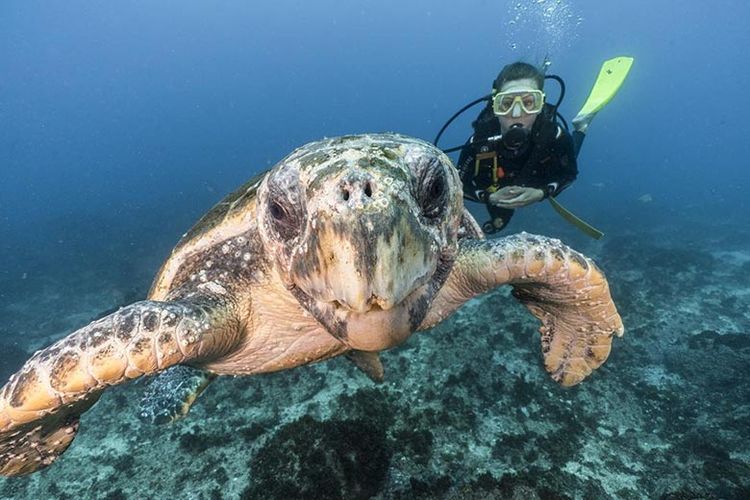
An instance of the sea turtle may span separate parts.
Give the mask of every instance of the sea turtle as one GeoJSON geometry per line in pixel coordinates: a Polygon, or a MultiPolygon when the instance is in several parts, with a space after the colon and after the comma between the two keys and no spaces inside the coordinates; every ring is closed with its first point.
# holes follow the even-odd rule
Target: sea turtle
{"type": "Polygon", "coordinates": [[[214,208],[182,239],[162,267],[151,291],[151,300],[136,302],[93,322],[32,356],[0,391],[0,474],[9,476],[29,473],[49,465],[70,445],[78,429],[80,415],[93,405],[105,388],[182,364],[215,374],[248,375],[286,369],[348,353],[374,377],[383,370],[376,353],[404,342],[413,332],[429,328],[445,319],[466,301],[503,284],[511,284],[514,295],[539,319],[544,366],[555,381],[567,386],[578,383],[608,358],[613,335],[622,335],[623,327],[604,276],[592,261],[554,239],[526,234],[485,241],[463,205],[461,183],[448,157],[427,142],[395,134],[372,134],[325,139],[298,148],[264,175],[245,184],[214,208]]]}

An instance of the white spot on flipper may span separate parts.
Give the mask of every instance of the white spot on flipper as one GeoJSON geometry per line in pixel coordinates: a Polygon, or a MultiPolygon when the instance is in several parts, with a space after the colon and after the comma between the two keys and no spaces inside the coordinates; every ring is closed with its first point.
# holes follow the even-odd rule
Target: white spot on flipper
{"type": "Polygon", "coordinates": [[[203,283],[197,287],[199,288],[207,290],[213,293],[223,295],[227,295],[227,290],[221,285],[213,281],[209,282],[203,283]]]}

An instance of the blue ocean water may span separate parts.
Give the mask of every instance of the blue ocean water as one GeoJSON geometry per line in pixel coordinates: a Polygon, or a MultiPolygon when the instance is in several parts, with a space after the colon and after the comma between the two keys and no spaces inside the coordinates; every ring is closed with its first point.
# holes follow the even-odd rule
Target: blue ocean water
{"type": "MultiPolygon", "coordinates": [[[[444,121],[464,104],[487,93],[500,67],[515,60],[551,61],[550,72],[563,76],[568,90],[560,111],[570,120],[583,103],[603,61],[620,54],[636,57],[634,67],[619,94],[593,121],[579,158],[579,177],[559,201],[607,234],[601,242],[590,241],[542,204],[519,211],[506,233],[525,231],[555,236],[595,258],[606,271],[626,325],[626,337],[615,342],[610,361],[588,386],[562,393],[543,375],[532,321],[524,322],[526,344],[509,334],[502,346],[523,345],[529,353],[511,358],[518,366],[498,386],[464,371],[472,358],[471,347],[426,336],[384,359],[388,384],[365,398],[370,383],[341,362],[262,382],[235,382],[212,391],[230,398],[244,391],[246,402],[276,408],[253,428],[240,409],[221,409],[223,399],[210,399],[170,431],[153,431],[137,421],[138,387],[100,402],[111,405],[126,397],[122,426],[114,417],[99,436],[117,460],[90,451],[95,440],[83,441],[92,421],[57,464],[27,479],[0,479],[0,497],[138,497],[139,476],[159,477],[154,458],[172,452],[156,438],[159,432],[186,457],[149,487],[157,497],[192,487],[194,497],[262,497],[256,488],[269,473],[257,460],[241,474],[230,430],[240,425],[261,444],[287,439],[282,423],[326,433],[326,412],[306,405],[349,408],[348,423],[369,407],[403,408],[402,392],[456,392],[467,415],[449,421],[411,418],[410,448],[396,448],[402,423],[381,420],[372,435],[383,436],[377,454],[385,466],[367,473],[381,479],[373,489],[346,486],[292,490],[305,497],[335,497],[336,490],[355,497],[444,497],[470,490],[499,497],[527,487],[539,496],[652,498],[662,496],[742,498],[750,494],[750,381],[744,367],[750,356],[750,208],[747,201],[750,150],[746,121],[750,6],[742,2],[596,2],[591,0],[308,2],[46,2],[9,0],[0,4],[0,294],[0,340],[4,378],[34,350],[87,323],[102,311],[143,298],[161,262],[189,226],[227,193],[307,141],[344,134],[392,131],[432,140],[444,121]],[[586,418],[550,438],[538,429],[562,424],[545,420],[539,399],[567,398],[563,407],[600,409],[607,422],[586,418]],[[204,490],[183,476],[202,470],[202,455],[227,464],[204,490]],[[103,458],[83,478],[74,456],[103,458]],[[494,397],[514,409],[498,417],[499,408],[476,410],[494,397]],[[289,396],[296,376],[306,380],[310,394],[289,396]],[[137,435],[146,435],[150,452],[137,451],[137,435]],[[428,358],[447,375],[432,379],[428,358]],[[340,373],[327,384],[317,381],[328,370],[340,373]],[[579,433],[570,451],[561,439],[579,433]],[[306,428],[303,413],[318,418],[306,428]]],[[[476,109],[463,114],[442,137],[441,146],[459,145],[469,136],[476,109]]],[[[519,321],[492,308],[478,308],[484,325],[519,321]]],[[[269,452],[249,447],[243,464],[269,452]]],[[[453,410],[460,403],[434,397],[436,406],[453,410]]],[[[341,436],[334,431],[324,445],[334,447],[341,436]]],[[[510,303],[510,297],[493,297],[487,304],[510,303]]],[[[554,418],[577,416],[560,410],[554,418]]],[[[481,223],[483,208],[472,207],[481,223]]]]}

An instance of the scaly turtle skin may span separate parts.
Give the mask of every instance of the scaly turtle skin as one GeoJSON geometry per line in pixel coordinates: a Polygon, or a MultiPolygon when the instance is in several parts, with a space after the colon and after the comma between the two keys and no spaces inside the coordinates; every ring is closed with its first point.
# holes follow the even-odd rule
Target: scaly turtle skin
{"type": "MultiPolygon", "coordinates": [[[[175,285],[175,270],[185,265],[187,260],[194,258],[190,249],[204,245],[203,239],[205,234],[211,234],[211,230],[220,225],[242,224],[243,216],[247,214],[248,205],[255,202],[258,187],[269,170],[256,176],[228,195],[195,224],[182,238],[156,276],[148,296],[149,300],[164,301],[175,285]]],[[[171,422],[186,415],[196,399],[216,376],[205,371],[180,365],[161,372],[149,383],[140,404],[139,418],[145,421],[158,424],[171,422]]],[[[383,382],[384,370],[377,353],[370,353],[363,351],[350,350],[344,354],[374,382],[383,382]]],[[[469,212],[464,209],[458,234],[460,238],[484,238],[484,233],[469,212]]]]}
{"type": "MultiPolygon", "coordinates": [[[[228,195],[195,224],[182,238],[155,278],[148,296],[149,300],[165,300],[175,285],[174,272],[185,264],[185,259],[193,259],[192,252],[182,249],[200,246],[204,235],[223,222],[234,219],[242,221],[242,215],[246,213],[247,205],[255,201],[258,186],[269,171],[266,171],[251,179],[242,186],[228,195]]],[[[149,383],[140,404],[139,419],[158,424],[171,422],[188,414],[193,403],[216,376],[205,371],[180,365],[161,372],[149,383]]],[[[377,353],[351,350],[345,353],[347,357],[374,382],[383,382],[384,369],[377,353]]],[[[469,212],[465,208],[459,228],[459,238],[471,238],[484,239],[484,233],[469,212]]]]}
{"type": "Polygon", "coordinates": [[[315,142],[297,149],[258,181],[249,183],[205,216],[201,223],[178,245],[161,270],[148,301],[136,302],[88,325],[34,355],[0,391],[0,475],[27,474],[51,464],[72,442],[81,416],[107,387],[183,364],[217,375],[249,375],[286,369],[350,353],[376,375],[380,368],[376,353],[399,344],[415,332],[435,326],[472,297],[508,283],[516,296],[542,323],[540,330],[545,367],[555,381],[567,386],[578,383],[607,359],[613,337],[624,331],[603,275],[593,262],[554,239],[523,234],[492,241],[458,237],[476,222],[466,220],[459,177],[446,155],[426,142],[393,134],[339,137],[315,142]]]}

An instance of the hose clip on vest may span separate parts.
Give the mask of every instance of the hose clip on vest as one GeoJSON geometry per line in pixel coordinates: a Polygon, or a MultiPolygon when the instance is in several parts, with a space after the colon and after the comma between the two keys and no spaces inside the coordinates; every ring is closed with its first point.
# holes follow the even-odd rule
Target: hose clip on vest
{"type": "Polygon", "coordinates": [[[492,221],[487,221],[482,225],[482,229],[484,233],[490,235],[496,233],[498,230],[492,221]]]}
{"type": "Polygon", "coordinates": [[[493,184],[497,184],[498,180],[504,177],[505,173],[502,167],[498,163],[497,151],[490,151],[488,152],[477,153],[475,157],[475,164],[474,175],[476,178],[479,174],[480,165],[482,161],[490,159],[492,160],[492,180],[493,184]]]}

